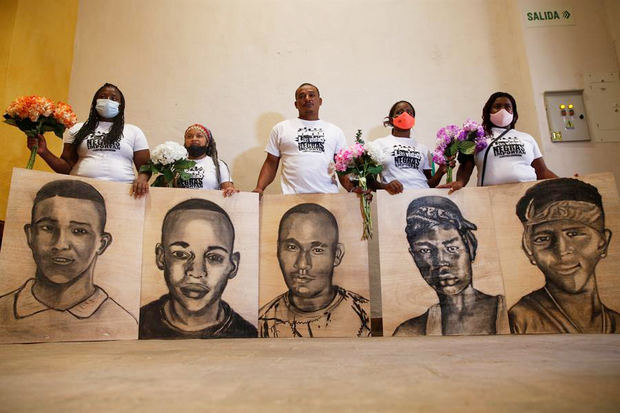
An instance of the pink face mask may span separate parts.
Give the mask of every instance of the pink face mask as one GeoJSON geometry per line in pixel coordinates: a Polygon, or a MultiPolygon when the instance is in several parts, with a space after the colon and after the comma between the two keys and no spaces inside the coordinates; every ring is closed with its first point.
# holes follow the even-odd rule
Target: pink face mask
{"type": "Polygon", "coordinates": [[[409,113],[405,112],[402,113],[402,114],[398,116],[393,118],[392,121],[393,125],[400,129],[405,130],[411,129],[415,124],[415,118],[410,115],[409,113]]]}
{"type": "Polygon", "coordinates": [[[510,113],[504,109],[502,109],[497,112],[490,114],[490,120],[492,124],[498,127],[504,128],[508,126],[512,123],[513,118],[513,114],[510,113]]]}

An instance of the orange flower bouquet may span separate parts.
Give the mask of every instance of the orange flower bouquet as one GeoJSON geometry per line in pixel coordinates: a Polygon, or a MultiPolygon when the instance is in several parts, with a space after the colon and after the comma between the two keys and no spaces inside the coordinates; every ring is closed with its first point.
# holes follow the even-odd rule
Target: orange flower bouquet
{"type": "MultiPolygon", "coordinates": [[[[70,105],[62,102],[54,102],[44,97],[38,96],[23,96],[14,100],[6,110],[4,122],[10,125],[16,126],[28,136],[32,137],[51,131],[61,139],[66,128],[70,128],[77,122],[77,118],[70,105]]],[[[31,150],[30,157],[26,168],[32,169],[36,156],[38,147],[36,144],[31,150]]]]}

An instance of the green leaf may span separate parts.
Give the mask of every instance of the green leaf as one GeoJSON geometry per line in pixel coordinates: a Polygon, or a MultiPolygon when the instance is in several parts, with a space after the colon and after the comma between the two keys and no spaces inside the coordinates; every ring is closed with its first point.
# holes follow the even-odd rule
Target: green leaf
{"type": "Polygon", "coordinates": [[[147,162],[148,163],[143,164],[139,169],[139,172],[143,172],[148,173],[146,172],[151,172],[151,164],[147,162]]]}
{"type": "Polygon", "coordinates": [[[161,171],[164,177],[167,182],[171,182],[174,178],[174,174],[173,173],[170,169],[167,168],[161,171]]]}
{"type": "Polygon", "coordinates": [[[156,187],[164,187],[165,185],[165,180],[163,176],[164,175],[159,175],[154,181],[151,186],[156,187]]]}
{"type": "Polygon", "coordinates": [[[459,151],[464,154],[469,155],[473,154],[476,146],[475,142],[466,140],[465,141],[461,141],[459,145],[459,151]]]}
{"type": "Polygon", "coordinates": [[[377,175],[382,171],[383,167],[382,165],[375,165],[377,166],[372,166],[367,169],[368,174],[373,175],[377,175]]]}
{"type": "Polygon", "coordinates": [[[180,172],[179,175],[179,179],[183,181],[190,179],[191,175],[189,173],[185,172],[180,172]]]}
{"type": "Polygon", "coordinates": [[[5,117],[6,118],[3,122],[13,126],[17,126],[15,119],[9,117],[8,118],[6,114],[5,117]]]}
{"type": "Polygon", "coordinates": [[[449,157],[453,156],[457,153],[458,149],[459,141],[456,141],[451,144],[448,147],[446,151],[446,155],[449,157]]]}
{"type": "Polygon", "coordinates": [[[187,169],[192,167],[195,166],[196,162],[192,160],[185,159],[183,160],[176,161],[174,165],[176,169],[187,169]]]}

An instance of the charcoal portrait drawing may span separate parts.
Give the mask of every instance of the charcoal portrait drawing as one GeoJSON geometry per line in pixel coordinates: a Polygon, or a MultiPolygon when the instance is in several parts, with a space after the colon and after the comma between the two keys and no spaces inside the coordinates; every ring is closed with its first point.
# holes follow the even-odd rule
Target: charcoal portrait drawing
{"type": "Polygon", "coordinates": [[[158,299],[143,306],[140,311],[139,339],[221,338],[257,337],[257,329],[235,311],[222,299],[222,295],[229,281],[237,275],[240,261],[240,253],[234,251],[235,231],[232,221],[226,211],[215,203],[204,199],[193,198],[181,202],[168,210],[163,220],[161,234],[161,242],[156,245],[155,250],[157,267],[162,270],[169,292],[158,299]]]}
{"type": "Polygon", "coordinates": [[[464,218],[458,206],[446,197],[436,196],[425,196],[413,200],[408,207],[406,215],[406,233],[410,254],[422,277],[438,296],[439,303],[432,306],[423,314],[405,321],[394,330],[393,336],[426,335],[472,335],[508,333],[508,322],[503,295],[490,296],[473,287],[472,263],[476,257],[478,242],[474,233],[476,225],[464,218]]]}
{"type": "Polygon", "coordinates": [[[288,290],[275,298],[261,308],[259,314],[259,328],[261,337],[327,337],[342,336],[361,337],[370,335],[369,303],[368,299],[333,283],[334,270],[341,262],[345,253],[345,247],[339,240],[339,232],[337,220],[330,211],[316,203],[304,203],[295,206],[286,211],[279,222],[277,248],[277,259],[288,290]]]}
{"type": "Polygon", "coordinates": [[[620,314],[604,305],[599,296],[595,271],[600,260],[606,257],[612,233],[605,225],[605,216],[601,196],[596,186],[571,178],[562,178],[541,182],[529,188],[517,204],[515,212],[523,225],[522,248],[532,265],[536,266],[545,276],[545,286],[521,298],[509,311],[511,331],[518,334],[529,333],[619,333],[620,314]]]}
{"type": "Polygon", "coordinates": [[[97,258],[103,254],[112,242],[112,234],[105,232],[106,218],[106,206],[103,196],[91,185],[83,181],[66,179],[48,182],[39,189],[32,205],[30,222],[24,225],[25,237],[36,266],[34,277],[29,279],[18,289],[0,297],[0,325],[11,334],[41,336],[40,331],[52,329],[57,340],[72,339],[72,333],[78,331],[84,336],[100,337],[102,329],[112,325],[118,329],[136,329],[137,320],[94,282],[94,272],[97,258]]]}

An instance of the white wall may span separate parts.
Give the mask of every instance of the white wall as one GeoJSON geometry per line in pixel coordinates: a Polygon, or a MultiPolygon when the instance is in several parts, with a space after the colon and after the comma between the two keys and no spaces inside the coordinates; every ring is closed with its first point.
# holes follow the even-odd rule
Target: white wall
{"type": "MultiPolygon", "coordinates": [[[[417,135],[422,142],[432,148],[436,130],[448,123],[462,122],[468,117],[479,120],[483,104],[492,92],[502,89],[513,93],[520,103],[520,128],[537,135],[538,127],[516,1],[476,0],[393,1],[365,0],[176,0],[82,0],[80,4],[70,99],[81,118],[86,117],[93,92],[106,80],[119,85],[127,98],[127,121],[143,128],[152,147],[166,140],[181,139],[185,127],[194,122],[204,123],[213,130],[217,140],[220,156],[232,166],[236,183],[244,190],[251,190],[265,155],[263,151],[271,128],[276,122],[297,115],[293,105],[294,89],[306,80],[318,85],[324,99],[321,117],[340,126],[352,142],[356,128],[361,128],[367,138],[373,139],[389,133],[381,124],[393,102],[403,99],[412,101],[417,111],[417,135]]],[[[269,192],[279,192],[279,185],[273,183],[269,192]]]]}
{"type": "MultiPolygon", "coordinates": [[[[581,89],[586,87],[584,76],[587,73],[618,72],[617,42],[620,41],[620,33],[617,23],[620,19],[620,7],[617,2],[602,0],[563,2],[573,5],[576,24],[572,26],[559,26],[527,28],[522,19],[522,31],[532,83],[534,98],[533,104],[537,113],[539,135],[543,144],[542,148],[547,165],[559,175],[569,176],[575,173],[584,174],[596,172],[610,171],[614,173],[617,184],[620,184],[620,143],[574,142],[552,143],[550,138],[543,98],[544,91],[581,89]]],[[[520,10],[535,9],[542,3],[537,0],[519,0],[520,10]]],[[[616,136],[620,139],[620,130],[616,136]]]]}

